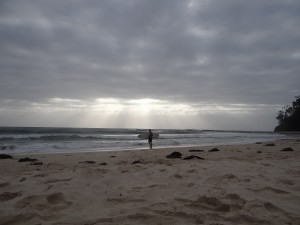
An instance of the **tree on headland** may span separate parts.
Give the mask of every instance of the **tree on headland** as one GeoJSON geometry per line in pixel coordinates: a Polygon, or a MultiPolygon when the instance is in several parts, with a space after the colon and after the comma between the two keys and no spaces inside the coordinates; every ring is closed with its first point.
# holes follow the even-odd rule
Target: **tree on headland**
{"type": "Polygon", "coordinates": [[[279,125],[275,127],[275,132],[282,131],[300,131],[300,94],[299,96],[295,96],[295,98],[296,100],[292,102],[292,105],[288,105],[278,112],[278,116],[276,118],[278,121],[279,125]]]}

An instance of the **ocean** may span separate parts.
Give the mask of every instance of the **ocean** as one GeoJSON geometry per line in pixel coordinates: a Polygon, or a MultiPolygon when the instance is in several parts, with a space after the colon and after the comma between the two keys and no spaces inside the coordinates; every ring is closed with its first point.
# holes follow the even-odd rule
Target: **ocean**
{"type": "MultiPolygon", "coordinates": [[[[147,140],[140,140],[137,135],[148,130],[144,129],[120,129],[98,128],[65,128],[43,127],[0,127],[0,153],[12,154],[61,153],[65,153],[93,151],[122,150],[129,149],[147,149],[148,145],[147,140]]],[[[290,138],[285,135],[271,132],[256,132],[234,131],[219,131],[205,130],[183,129],[153,129],[152,131],[159,134],[159,139],[153,139],[153,148],[169,147],[192,146],[201,146],[227,144],[241,144],[261,142],[290,138]]]]}

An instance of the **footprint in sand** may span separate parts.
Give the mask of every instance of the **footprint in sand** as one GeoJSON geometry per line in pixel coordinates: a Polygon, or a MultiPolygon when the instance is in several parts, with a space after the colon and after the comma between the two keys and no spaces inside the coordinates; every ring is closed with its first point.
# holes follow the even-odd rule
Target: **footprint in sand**
{"type": "Polygon", "coordinates": [[[196,169],[191,169],[186,172],[188,173],[196,173],[196,169]]]}
{"type": "Polygon", "coordinates": [[[153,210],[152,208],[147,211],[147,213],[134,213],[126,216],[128,220],[132,220],[132,224],[152,224],[152,221],[163,221],[161,220],[168,221],[167,225],[168,224],[172,224],[176,221],[180,220],[184,220],[187,224],[203,224],[204,222],[201,214],[194,214],[181,211],[171,210],[173,211],[167,210],[159,210],[155,209],[153,210]]]}
{"type": "Polygon", "coordinates": [[[287,212],[283,209],[276,206],[269,202],[265,202],[264,205],[265,208],[270,212],[276,214],[280,214],[284,217],[289,218],[289,216],[287,212]]]}
{"type": "Polygon", "coordinates": [[[262,163],[260,164],[266,167],[272,166],[272,164],[266,163],[262,163]]]}
{"type": "Polygon", "coordinates": [[[147,200],[141,199],[132,199],[124,197],[119,197],[121,198],[107,198],[106,200],[107,202],[118,203],[133,203],[144,202],[147,200]]]}
{"type": "Polygon", "coordinates": [[[207,210],[221,212],[229,212],[231,207],[229,204],[226,204],[219,200],[218,198],[214,197],[213,197],[202,196],[195,200],[183,199],[175,199],[178,201],[185,203],[185,206],[191,208],[198,208],[202,210],[207,210]]]}
{"type": "Polygon", "coordinates": [[[1,224],[14,225],[12,224],[24,224],[29,221],[35,217],[39,216],[38,215],[37,213],[23,213],[19,214],[11,216],[2,216],[1,219],[1,224]],[[21,223],[20,222],[21,220],[21,223]]]}
{"type": "Polygon", "coordinates": [[[281,183],[289,185],[295,185],[295,182],[291,180],[283,179],[278,181],[282,182],[281,183]]]}
{"type": "Polygon", "coordinates": [[[74,178],[70,178],[66,179],[51,179],[46,181],[45,184],[53,183],[62,182],[70,181],[74,178]]]}
{"type": "Polygon", "coordinates": [[[5,192],[1,194],[0,195],[0,202],[8,201],[13,199],[22,195],[21,191],[19,192],[5,192]]]}
{"type": "Polygon", "coordinates": [[[49,175],[47,174],[38,174],[36,175],[32,176],[34,177],[45,177],[49,175]]]}
{"type": "Polygon", "coordinates": [[[257,189],[253,189],[247,188],[250,190],[258,193],[262,193],[266,192],[278,194],[288,194],[290,193],[279,189],[278,189],[270,187],[263,187],[265,188],[257,189]]]}
{"type": "MultiPolygon", "coordinates": [[[[262,201],[257,199],[258,200],[255,200],[247,202],[246,209],[247,211],[252,212],[250,213],[254,215],[258,212],[264,212],[264,217],[266,218],[269,216],[277,215],[278,217],[287,221],[288,221],[291,219],[289,215],[285,210],[274,205],[273,203],[269,202],[262,201]]],[[[290,224],[288,223],[277,223],[280,224],[290,224]]],[[[263,222],[262,224],[264,224],[263,222]]]]}
{"type": "Polygon", "coordinates": [[[0,183],[0,188],[10,185],[10,183],[6,182],[2,183],[0,183]]]}
{"type": "Polygon", "coordinates": [[[218,176],[214,176],[207,178],[208,182],[213,184],[218,185],[229,182],[235,182],[240,181],[240,179],[234,175],[232,174],[226,174],[224,175],[218,176]]]}
{"type": "Polygon", "coordinates": [[[237,194],[231,193],[232,194],[227,194],[225,197],[226,200],[230,202],[230,211],[234,211],[243,209],[246,203],[246,200],[242,198],[237,194]]]}
{"type": "Polygon", "coordinates": [[[96,169],[97,174],[105,174],[110,170],[103,169],[97,168],[99,169],[96,169]]]}
{"type": "Polygon", "coordinates": [[[232,180],[232,179],[236,180],[240,181],[239,180],[235,175],[231,174],[227,174],[223,176],[226,180],[227,179],[232,180]]]}
{"type": "Polygon", "coordinates": [[[36,195],[28,196],[24,198],[20,201],[15,204],[15,207],[19,209],[24,208],[31,208],[40,211],[48,209],[55,210],[60,210],[64,209],[68,207],[73,203],[70,202],[65,200],[63,193],[51,193],[53,194],[45,195],[36,195]]]}
{"type": "Polygon", "coordinates": [[[229,212],[230,210],[230,205],[222,203],[218,198],[214,197],[211,197],[203,196],[198,198],[197,203],[200,204],[205,207],[209,209],[211,209],[215,211],[220,211],[229,212]]]}
{"type": "Polygon", "coordinates": [[[275,206],[271,203],[270,202],[266,202],[265,204],[264,202],[264,206],[268,211],[273,212],[282,212],[283,210],[275,206]]]}
{"type": "Polygon", "coordinates": [[[230,216],[225,219],[229,221],[230,221],[235,224],[258,224],[256,225],[265,224],[270,224],[269,221],[262,219],[258,218],[255,216],[244,214],[238,214],[236,215],[230,216]]]}
{"type": "Polygon", "coordinates": [[[47,202],[51,205],[66,205],[67,201],[65,199],[63,194],[61,193],[54,193],[49,195],[48,195],[46,199],[47,199],[47,202]]]}

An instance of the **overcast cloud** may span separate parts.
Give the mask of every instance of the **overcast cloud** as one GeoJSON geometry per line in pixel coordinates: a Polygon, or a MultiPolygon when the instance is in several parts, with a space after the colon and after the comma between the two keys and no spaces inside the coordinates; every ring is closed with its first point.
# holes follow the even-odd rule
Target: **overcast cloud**
{"type": "Polygon", "coordinates": [[[183,128],[216,129],[269,130],[276,126],[275,116],[281,107],[290,103],[300,91],[300,0],[192,0],[188,1],[178,0],[63,0],[59,1],[41,0],[1,0],[0,8],[0,125],[35,126],[77,126],[136,127],[141,126],[183,128]],[[155,115],[150,122],[137,124],[126,117],[136,110],[137,106],[130,100],[153,99],[159,101],[147,105],[147,113],[155,115]],[[118,116],[111,117],[110,123],[103,120],[103,111],[113,114],[117,112],[118,116]],[[179,124],[167,123],[168,118],[186,121],[179,124]],[[82,118],[88,111],[96,112],[91,116],[82,118]],[[72,116],[58,116],[72,110],[72,116]],[[102,117],[101,123],[93,122],[98,120],[97,115],[102,117]]]}

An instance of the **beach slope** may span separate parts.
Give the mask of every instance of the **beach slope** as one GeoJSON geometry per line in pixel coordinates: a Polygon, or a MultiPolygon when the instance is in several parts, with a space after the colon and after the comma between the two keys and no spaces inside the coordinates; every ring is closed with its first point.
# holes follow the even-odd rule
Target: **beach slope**
{"type": "Polygon", "coordinates": [[[181,225],[188,224],[232,225],[237,224],[281,225],[285,224],[294,225],[300,224],[300,140],[283,140],[270,143],[261,143],[242,145],[232,145],[201,147],[193,147],[162,149],[63,154],[33,155],[13,155],[13,159],[0,159],[0,216],[2,225],[50,224],[57,225],[81,225],[144,224],[148,225],[167,224],[181,225]]]}

